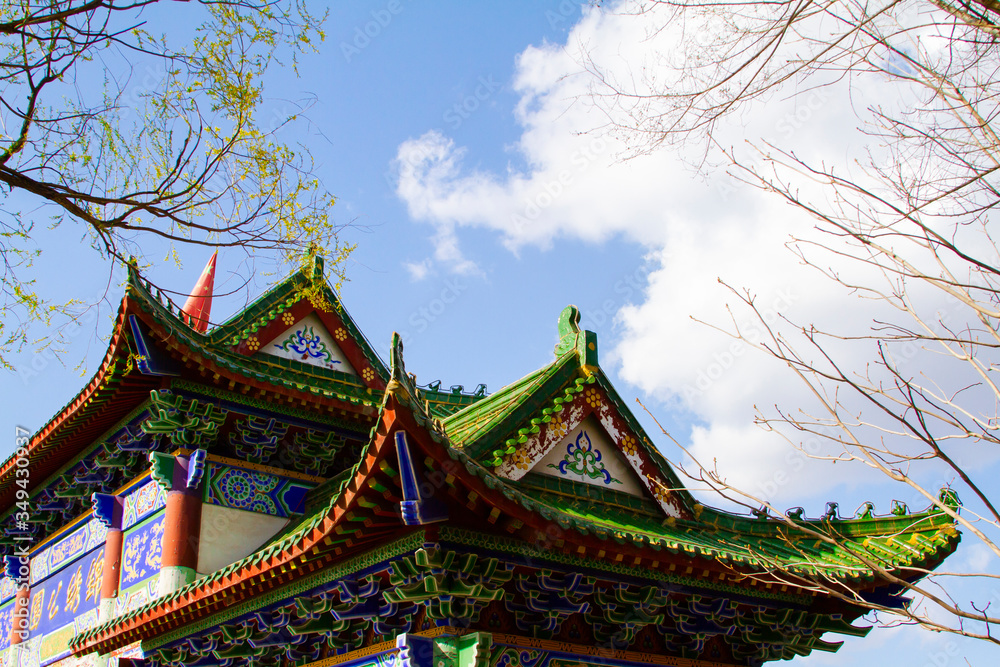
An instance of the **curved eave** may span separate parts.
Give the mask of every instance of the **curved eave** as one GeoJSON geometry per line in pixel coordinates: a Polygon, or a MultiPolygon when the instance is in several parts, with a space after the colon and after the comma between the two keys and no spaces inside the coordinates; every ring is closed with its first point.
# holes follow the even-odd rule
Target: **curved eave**
{"type": "MultiPolygon", "coordinates": [[[[294,580],[374,545],[378,540],[402,528],[397,515],[385,513],[373,528],[347,525],[361,510],[360,500],[388,453],[393,451],[392,434],[404,428],[427,454],[440,464],[448,460],[459,460],[457,480],[500,515],[490,512],[491,522],[506,517],[496,525],[517,533],[517,524],[544,532],[549,525],[561,527],[559,551],[620,562],[622,555],[671,572],[675,563],[687,564],[687,576],[708,586],[750,589],[757,582],[747,570],[760,571],[760,562],[668,539],[653,532],[623,531],[596,521],[571,514],[531,498],[457,449],[450,446],[439,421],[419,409],[419,394],[403,380],[392,383],[383,403],[375,435],[325,509],[305,525],[246,558],[117,619],[74,637],[70,644],[73,654],[104,653],[140,641],[149,640],[185,627],[220,610],[256,595],[261,590],[287,586],[294,580]],[[343,533],[372,535],[370,543],[351,545],[349,552],[335,551],[328,540],[343,533]],[[607,549],[595,554],[594,543],[606,543],[607,549]]],[[[937,515],[910,515],[913,522],[926,522],[948,534],[946,539],[906,561],[912,565],[932,566],[955,548],[958,537],[951,524],[937,515]]],[[[851,582],[860,590],[878,585],[864,568],[833,566],[823,572],[851,582]]],[[[781,589],[790,588],[788,595],[806,604],[811,594],[775,577],[781,589]]],[[[703,522],[678,522],[698,531],[711,532],[713,527],[703,522]]]]}
{"type": "MultiPolygon", "coordinates": [[[[210,374],[216,382],[221,379],[251,388],[259,392],[281,395],[288,401],[297,405],[310,404],[323,409],[340,411],[355,415],[364,420],[371,419],[376,414],[378,396],[362,387],[310,375],[302,374],[293,379],[283,377],[267,372],[268,366],[264,364],[248,365],[235,355],[225,355],[200,346],[184,337],[175,335],[169,354],[197,367],[196,375],[210,374]]],[[[145,323],[150,324],[148,320],[142,318],[145,323]]]]}
{"type": "MultiPolygon", "coordinates": [[[[759,521],[703,508],[686,520],[665,517],[649,530],[638,530],[572,513],[542,502],[521,490],[517,483],[501,478],[462,448],[453,447],[446,432],[447,422],[437,421],[425,412],[418,389],[407,387],[400,397],[432,442],[439,446],[430,454],[443,464],[445,458],[459,461],[469,474],[464,482],[500,513],[546,533],[547,527],[556,524],[573,551],[596,549],[612,556],[623,550],[652,562],[685,561],[714,577],[758,578],[761,571],[773,571],[776,565],[807,583],[808,576],[833,577],[864,588],[877,584],[875,571],[850,554],[862,552],[887,570],[931,569],[956,549],[960,537],[952,520],[946,513],[929,511],[900,517],[849,520],[836,522],[842,533],[850,533],[842,548],[812,540],[784,540],[788,527],[782,520],[759,521]],[[729,526],[717,525],[725,518],[729,526]]],[[[816,530],[829,529],[831,522],[807,521],[802,524],[816,530]]]]}
{"type": "MultiPolygon", "coordinates": [[[[515,503],[523,510],[563,529],[566,541],[574,541],[572,535],[590,536],[607,545],[610,553],[624,545],[649,552],[653,558],[665,559],[668,555],[718,564],[732,572],[756,573],[778,570],[806,579],[811,576],[831,577],[860,585],[877,581],[873,569],[851,555],[851,551],[863,554],[887,570],[932,569],[957,548],[960,537],[951,518],[941,512],[927,512],[900,517],[904,524],[891,524],[888,530],[876,527],[878,519],[837,522],[857,533],[867,533],[864,537],[843,539],[843,549],[807,536],[789,540],[782,535],[789,527],[779,519],[763,522],[756,533],[729,530],[722,533],[716,526],[697,520],[665,519],[662,530],[635,530],[566,511],[529,495],[458,450],[450,447],[447,454],[462,463],[465,469],[480,479],[493,494],[483,496],[484,500],[523,520],[525,515],[511,510],[508,503],[515,503]]],[[[830,522],[808,521],[801,524],[806,528],[820,532],[832,530],[830,522]]]]}
{"type": "MultiPolygon", "coordinates": [[[[33,490],[44,484],[61,466],[83,451],[107,430],[127,415],[144,400],[148,399],[150,390],[160,386],[161,378],[129,373],[126,365],[130,353],[126,323],[130,308],[127,296],[121,303],[108,348],[99,368],[85,387],[46,424],[31,437],[27,446],[29,478],[33,483],[28,490],[33,490]]],[[[10,511],[16,496],[16,473],[18,456],[16,452],[0,466],[0,516],[10,511]]]]}
{"type": "Polygon", "coordinates": [[[506,438],[515,436],[519,427],[523,427],[530,417],[548,407],[552,396],[567,384],[580,375],[580,367],[575,350],[562,355],[550,364],[539,369],[502,388],[489,396],[456,412],[441,422],[453,446],[468,450],[470,456],[477,458],[489,452],[492,447],[503,443],[506,438]]]}

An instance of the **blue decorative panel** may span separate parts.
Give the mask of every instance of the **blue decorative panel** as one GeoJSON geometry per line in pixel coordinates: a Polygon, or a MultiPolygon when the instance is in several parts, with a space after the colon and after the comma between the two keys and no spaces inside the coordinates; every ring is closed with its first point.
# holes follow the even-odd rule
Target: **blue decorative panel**
{"type": "Polygon", "coordinates": [[[166,492],[156,483],[150,479],[144,484],[125,495],[123,501],[123,512],[122,527],[127,530],[154,512],[164,507],[166,503],[166,492]]]}
{"type": "Polygon", "coordinates": [[[68,654],[68,642],[73,635],[94,625],[97,619],[103,569],[104,551],[101,545],[32,587],[29,618],[29,638],[38,640],[37,645],[39,664],[44,665],[68,654]]]}
{"type": "Polygon", "coordinates": [[[107,528],[99,520],[91,519],[83,525],[42,550],[31,558],[31,573],[30,577],[32,586],[48,577],[84,554],[99,546],[103,547],[107,533],[107,528]]]}
{"type": "Polygon", "coordinates": [[[126,531],[123,543],[122,570],[120,588],[124,591],[152,576],[159,574],[161,559],[161,551],[164,513],[160,512],[141,524],[126,531]]]}
{"type": "Polygon", "coordinates": [[[7,576],[0,578],[0,604],[3,604],[12,599],[16,593],[17,583],[15,580],[7,576]]]}
{"type": "MultiPolygon", "coordinates": [[[[29,602],[28,627],[29,638],[22,646],[21,667],[37,667],[47,665],[68,655],[68,643],[73,634],[96,625],[103,568],[104,545],[107,529],[97,518],[90,518],[86,522],[41,548],[31,559],[31,589],[29,602]]],[[[10,627],[13,604],[11,600],[10,612],[4,611],[0,623],[10,627]]],[[[1,630],[5,644],[9,641],[9,630],[1,630]]]]}
{"type": "Polygon", "coordinates": [[[157,597],[158,588],[159,572],[128,589],[123,589],[119,591],[119,595],[115,603],[115,611],[114,615],[117,617],[122,616],[146,604],[157,597]]]}
{"type": "Polygon", "coordinates": [[[284,518],[303,512],[305,497],[314,484],[300,480],[283,477],[261,472],[215,464],[209,464],[205,483],[204,502],[215,505],[265,514],[284,518]]]}
{"type": "Polygon", "coordinates": [[[10,638],[12,627],[12,615],[15,601],[11,600],[0,607],[0,653],[10,646],[10,638]]]}

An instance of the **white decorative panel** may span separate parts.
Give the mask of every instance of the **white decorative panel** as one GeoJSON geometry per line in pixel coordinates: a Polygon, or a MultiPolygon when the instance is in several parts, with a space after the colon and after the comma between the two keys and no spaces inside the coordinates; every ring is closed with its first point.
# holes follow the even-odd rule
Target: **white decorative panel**
{"type": "Polygon", "coordinates": [[[567,435],[534,466],[532,472],[625,492],[637,496],[644,496],[643,487],[629,464],[620,453],[600,424],[593,416],[589,416],[567,435]]]}
{"type": "Polygon", "coordinates": [[[202,508],[199,554],[197,570],[199,576],[207,575],[231,564],[251,554],[273,537],[289,523],[289,519],[229,508],[206,504],[202,508]]]}
{"type": "MultiPolygon", "coordinates": [[[[310,314],[300,320],[261,348],[261,353],[295,360],[351,374],[357,374],[330,333],[315,314],[310,314]]],[[[337,332],[343,332],[342,328],[337,332]]]]}

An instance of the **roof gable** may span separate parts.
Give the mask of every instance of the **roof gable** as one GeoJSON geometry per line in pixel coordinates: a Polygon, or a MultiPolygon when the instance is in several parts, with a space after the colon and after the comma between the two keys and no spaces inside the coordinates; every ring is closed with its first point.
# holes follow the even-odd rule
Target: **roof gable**
{"type": "Polygon", "coordinates": [[[629,463],[619,451],[615,442],[595,417],[589,415],[537,460],[530,472],[560,479],[565,479],[605,489],[611,489],[642,497],[644,487],[629,463]]]}
{"type": "MultiPolygon", "coordinates": [[[[347,356],[337,343],[334,337],[315,313],[311,313],[296,321],[290,312],[286,311],[281,318],[282,324],[291,323],[291,325],[272,339],[261,346],[258,355],[267,355],[290,359],[354,375],[358,375],[347,356]]],[[[346,331],[341,326],[337,331],[336,337],[342,339],[347,337],[346,331]]]]}
{"type": "Polygon", "coordinates": [[[384,389],[389,376],[388,370],[355,323],[324,276],[322,257],[315,257],[312,264],[301,269],[268,291],[244,310],[209,333],[208,337],[214,345],[227,347],[238,354],[259,359],[275,356],[308,366],[317,366],[360,378],[369,389],[384,389]],[[299,330],[303,336],[289,340],[299,330]],[[283,347],[282,353],[273,348],[274,344],[283,347]]]}
{"type": "Polygon", "coordinates": [[[443,423],[451,444],[466,449],[470,456],[495,461],[502,452],[492,448],[512,434],[523,438],[524,434],[516,430],[537,413],[546,409],[555,393],[561,392],[568,382],[581,383],[597,366],[597,345],[596,334],[579,328],[580,315],[576,306],[568,306],[560,313],[558,328],[560,338],[555,350],[556,359],[548,365],[503,388],[472,406],[455,413],[443,423]]]}
{"type": "Polygon", "coordinates": [[[514,481],[522,479],[528,471],[654,499],[664,513],[673,517],[681,517],[687,514],[685,501],[677,491],[679,486],[668,469],[663,469],[652,445],[643,433],[636,431],[618,408],[616,403],[600,384],[596,375],[591,375],[583,382],[575,383],[556,397],[563,399],[541,419],[532,419],[528,424],[533,427],[531,432],[497,463],[495,471],[498,476],[514,481]]]}
{"type": "MultiPolygon", "coordinates": [[[[615,463],[620,483],[603,485],[607,489],[653,499],[662,511],[669,517],[688,517],[692,503],[676,476],[625,406],[599,367],[596,334],[579,328],[579,311],[572,305],[562,311],[559,320],[559,342],[555,349],[556,359],[550,364],[447,418],[443,424],[450,442],[503,478],[517,482],[529,471],[551,476],[565,457],[578,458],[579,466],[605,466],[615,463]],[[577,447],[576,439],[585,429],[584,420],[590,420],[589,432],[577,447]],[[595,447],[602,451],[598,462],[595,447]],[[595,438],[601,438],[601,444],[595,444],[595,438]]],[[[575,463],[568,460],[563,468],[567,470],[575,463]]],[[[561,472],[562,479],[571,479],[561,472]]]]}

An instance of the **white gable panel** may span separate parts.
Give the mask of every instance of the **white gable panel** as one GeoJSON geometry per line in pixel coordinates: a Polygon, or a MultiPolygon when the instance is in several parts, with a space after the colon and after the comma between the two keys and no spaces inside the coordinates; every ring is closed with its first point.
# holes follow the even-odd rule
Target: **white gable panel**
{"type": "Polygon", "coordinates": [[[315,314],[310,314],[300,320],[261,348],[260,353],[291,359],[355,375],[356,372],[342,351],[326,328],[315,314]]]}
{"type": "Polygon", "coordinates": [[[290,519],[209,504],[205,503],[202,507],[199,550],[197,571],[200,576],[210,574],[253,553],[275,535],[289,523],[290,519]]]}
{"type": "Polygon", "coordinates": [[[643,487],[629,464],[623,457],[598,421],[593,416],[589,416],[567,435],[533,467],[532,472],[616,490],[639,496],[644,496],[643,487]]]}

